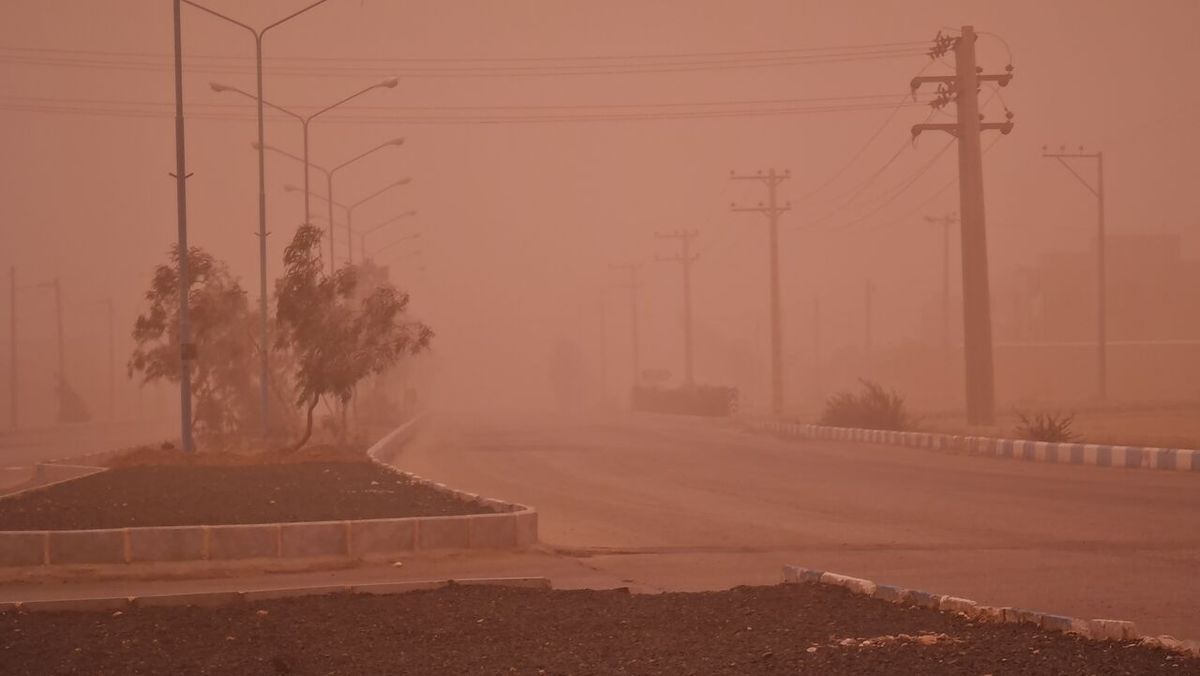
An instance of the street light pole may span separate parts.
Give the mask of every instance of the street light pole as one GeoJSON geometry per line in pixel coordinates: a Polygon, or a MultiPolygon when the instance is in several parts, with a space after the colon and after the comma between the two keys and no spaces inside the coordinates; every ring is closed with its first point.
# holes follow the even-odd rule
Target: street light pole
{"type": "MultiPolygon", "coordinates": [[[[398,137],[378,145],[359,154],[335,166],[326,172],[327,182],[327,189],[329,212],[329,219],[332,226],[333,220],[333,178],[337,171],[353,164],[378,151],[388,147],[404,145],[404,137],[398,137]]],[[[352,232],[349,213],[347,219],[347,254],[349,263],[353,265],[352,250],[352,232]]]]}
{"type": "MultiPolygon", "coordinates": [[[[305,164],[305,175],[307,175],[307,168],[311,167],[321,173],[325,174],[325,194],[331,198],[324,201],[329,204],[329,274],[334,273],[335,266],[334,257],[334,205],[342,206],[334,201],[334,174],[340,169],[345,168],[378,150],[382,150],[391,146],[404,144],[404,138],[394,138],[378,145],[371,149],[357,155],[331,169],[326,169],[308,161],[307,146],[304,157],[298,157],[285,150],[278,149],[273,144],[260,149],[258,144],[252,144],[260,152],[267,150],[275,151],[279,154],[305,164]]],[[[349,262],[354,263],[353,243],[350,239],[350,235],[348,231],[346,237],[347,257],[349,262]]],[[[306,183],[304,188],[305,202],[305,221],[311,220],[308,214],[308,197],[310,190],[306,183]]],[[[245,92],[228,86],[213,84],[212,88],[222,91],[226,90],[235,91],[245,95],[245,92]]],[[[300,115],[294,113],[268,102],[268,105],[303,121],[300,115]]],[[[305,130],[308,128],[306,123],[305,130]]]]}
{"type": "Polygon", "coordinates": [[[418,213],[414,210],[410,210],[392,217],[364,230],[359,233],[360,243],[360,256],[365,262],[368,257],[366,250],[366,235],[367,235],[404,218],[414,216],[418,213]]]}
{"type": "Polygon", "coordinates": [[[194,357],[189,316],[188,295],[190,284],[188,265],[186,190],[185,131],[183,108],[182,48],[181,25],[181,0],[173,0],[174,22],[175,128],[176,152],[176,168],[175,173],[177,197],[178,262],[179,270],[180,374],[181,445],[184,453],[194,452],[192,431],[191,386],[191,361],[194,357]]]}
{"type": "MultiPolygon", "coordinates": [[[[310,202],[308,198],[310,191],[310,175],[309,131],[310,123],[317,117],[377,88],[395,88],[398,84],[398,79],[393,76],[380,82],[362,89],[334,103],[306,116],[276,104],[261,100],[261,88],[258,98],[236,87],[213,82],[210,83],[210,88],[216,92],[232,92],[257,100],[260,108],[260,128],[262,123],[261,109],[264,105],[294,118],[300,122],[302,127],[303,143],[305,210],[305,223],[311,223],[310,202]]],[[[265,146],[260,132],[259,143],[259,156],[260,166],[264,164],[265,146]]],[[[330,233],[330,264],[332,273],[334,253],[334,236],[331,228],[330,233]]],[[[399,138],[399,143],[394,139],[383,145],[398,145],[404,140],[399,138]]],[[[325,172],[330,186],[332,177],[330,172],[325,172]]]]}
{"type": "MultiPolygon", "coordinates": [[[[406,185],[411,183],[411,178],[407,177],[389,184],[362,198],[355,202],[348,204],[343,204],[331,199],[330,197],[308,192],[306,194],[342,208],[346,213],[346,228],[353,233],[352,219],[354,210],[371,200],[394,188],[406,185]]],[[[289,192],[297,192],[303,189],[289,184],[284,189],[289,192]]],[[[332,210],[330,210],[330,231],[332,236],[334,225],[332,217],[332,210]]],[[[331,259],[331,274],[334,272],[331,259]]]]}
{"type": "MultiPolygon", "coordinates": [[[[182,65],[179,19],[179,3],[181,2],[250,32],[254,36],[256,57],[257,115],[257,128],[259,144],[264,145],[263,59],[262,48],[263,39],[268,31],[328,1],[318,0],[270,24],[259,30],[191,0],[175,0],[176,27],[177,136],[178,176],[183,177],[182,158],[182,65]]],[[[266,258],[266,237],[265,158],[260,151],[259,160],[259,202],[260,312],[260,399],[261,433],[265,439],[269,432],[268,416],[269,410],[268,383],[269,369],[267,287],[266,258]]],[[[181,298],[186,299],[185,275],[187,250],[184,246],[181,255],[181,298]]],[[[185,441],[185,450],[190,450],[191,440],[189,427],[185,441]]],[[[181,220],[181,242],[186,242],[186,237],[181,220]]],[[[183,349],[187,352],[191,350],[189,329],[188,341],[183,349]]],[[[189,381],[188,423],[190,427],[190,385],[189,381]]],[[[179,211],[183,210],[183,201],[181,197],[179,211]]],[[[185,364],[192,355],[185,354],[185,364]]],[[[179,177],[181,187],[184,179],[179,177]]],[[[186,319],[181,319],[181,324],[186,323],[186,319]]]]}

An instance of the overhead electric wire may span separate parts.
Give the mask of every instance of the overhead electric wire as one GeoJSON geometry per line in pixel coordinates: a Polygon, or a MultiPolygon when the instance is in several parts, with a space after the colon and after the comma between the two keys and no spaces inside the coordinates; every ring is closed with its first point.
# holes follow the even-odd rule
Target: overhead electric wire
{"type": "MultiPolygon", "coordinates": [[[[319,56],[301,55],[265,57],[264,63],[283,62],[401,63],[406,62],[429,63],[465,63],[607,61],[624,61],[670,59],[734,57],[822,53],[841,53],[895,49],[924,49],[929,41],[907,41],[834,46],[722,51],[611,55],[549,56],[525,56],[435,57],[393,56],[381,57],[319,56]]],[[[128,58],[173,59],[173,55],[165,53],[69,49],[59,48],[0,46],[0,51],[23,52],[38,54],[128,58]]],[[[252,56],[211,55],[189,55],[189,59],[229,60],[251,62],[252,56]]]]}
{"type": "MultiPolygon", "coordinates": [[[[641,121],[664,120],[737,118],[864,111],[885,108],[891,104],[846,104],[839,105],[797,106],[722,110],[662,111],[544,115],[508,115],[442,116],[434,115],[416,116],[394,115],[331,115],[325,120],[329,123],[437,125],[470,124],[509,124],[532,123],[641,121]]],[[[0,103],[0,110],[28,112],[117,117],[169,119],[170,113],[165,111],[28,103],[0,103]]],[[[188,114],[189,119],[226,120],[253,120],[251,113],[241,114],[199,111],[188,114]]],[[[274,121],[286,118],[268,115],[266,119],[274,121]]]]}
{"type": "MultiPolygon", "coordinates": [[[[874,100],[895,98],[895,93],[833,96],[765,99],[692,101],[641,103],[552,104],[510,105],[353,105],[340,108],[344,112],[363,111],[397,112],[402,111],[504,111],[537,110],[637,109],[734,106],[779,105],[801,103],[851,102],[860,101],[866,103],[874,100]]],[[[166,101],[40,97],[17,97],[0,95],[0,104],[32,105],[59,104],[65,105],[140,106],[173,110],[174,102],[166,101]]],[[[201,108],[245,111],[253,108],[253,100],[242,103],[222,103],[196,102],[187,104],[189,108],[201,108]]],[[[288,106],[293,110],[300,112],[316,107],[310,106],[288,106]]]]}
{"type": "MultiPolygon", "coordinates": [[[[327,69],[265,69],[268,74],[279,77],[333,78],[379,76],[393,76],[410,79],[437,79],[539,78],[544,77],[634,75],[722,71],[777,67],[787,67],[888,59],[899,55],[867,56],[747,63],[706,63],[671,66],[633,67],[586,70],[503,71],[498,69],[450,70],[443,69],[409,70],[392,68],[348,69],[343,72],[327,69]]],[[[21,61],[0,57],[0,64],[85,68],[95,70],[122,70],[136,72],[168,72],[169,66],[151,66],[127,64],[102,64],[66,61],[21,61]]],[[[252,69],[202,67],[185,67],[185,72],[212,75],[253,75],[252,69]]]]}

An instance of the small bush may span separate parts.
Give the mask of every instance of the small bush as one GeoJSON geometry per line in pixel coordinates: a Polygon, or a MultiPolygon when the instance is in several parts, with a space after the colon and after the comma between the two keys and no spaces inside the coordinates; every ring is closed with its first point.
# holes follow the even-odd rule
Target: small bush
{"type": "Polygon", "coordinates": [[[857,394],[848,392],[836,393],[827,400],[824,411],[820,419],[820,424],[829,426],[889,430],[906,430],[912,428],[914,420],[907,413],[904,397],[894,391],[887,391],[877,383],[866,380],[860,380],[863,386],[863,391],[857,394]]]}
{"type": "Polygon", "coordinates": [[[1074,419],[1074,414],[1064,415],[1043,412],[1035,414],[1031,417],[1023,413],[1018,413],[1021,422],[1015,429],[1016,434],[1021,438],[1034,441],[1053,442],[1071,442],[1078,439],[1077,435],[1071,430],[1074,419]]]}

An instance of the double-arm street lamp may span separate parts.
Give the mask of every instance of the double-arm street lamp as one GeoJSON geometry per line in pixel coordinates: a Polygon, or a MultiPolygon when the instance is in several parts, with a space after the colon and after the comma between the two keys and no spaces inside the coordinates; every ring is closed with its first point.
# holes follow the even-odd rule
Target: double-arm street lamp
{"type": "MultiPolygon", "coordinates": [[[[313,193],[309,191],[304,191],[306,194],[342,208],[346,213],[346,226],[349,232],[353,233],[353,213],[357,208],[394,188],[406,185],[411,182],[412,178],[406,177],[393,182],[354,202],[347,204],[343,204],[333,200],[328,197],[313,193]]],[[[289,184],[284,189],[289,192],[301,192],[302,188],[289,184]]],[[[348,253],[348,259],[352,264],[352,248],[348,253]]],[[[330,228],[332,232],[333,221],[330,217],[330,228]]],[[[331,259],[331,272],[333,268],[333,263],[331,259]]]]}
{"type": "MultiPolygon", "coordinates": [[[[372,258],[387,250],[409,241],[415,240],[421,238],[421,233],[418,232],[402,237],[376,249],[372,254],[372,258]]],[[[419,253],[420,250],[415,250],[419,253]]]]}
{"type": "Polygon", "coordinates": [[[411,217],[417,214],[416,210],[411,210],[402,213],[380,222],[373,226],[364,230],[359,233],[360,245],[360,256],[365,261],[368,257],[366,249],[366,236],[380,229],[405,218],[411,217]]]}
{"type": "MultiPolygon", "coordinates": [[[[304,186],[306,191],[310,190],[309,181],[309,133],[310,123],[318,117],[373,90],[381,88],[395,88],[398,84],[398,78],[390,77],[382,81],[359,90],[327,106],[307,115],[301,114],[287,108],[265,101],[260,103],[296,119],[301,123],[303,135],[303,156],[305,165],[304,186]]],[[[243,90],[232,86],[211,82],[210,87],[217,92],[232,92],[254,99],[254,96],[243,90]]],[[[310,212],[309,201],[305,199],[305,222],[310,221],[310,212]]],[[[264,151],[260,149],[260,161],[264,151]]],[[[398,144],[390,142],[384,145],[398,144]]],[[[260,145],[262,140],[260,136],[260,145]]]]}
{"type": "MultiPolygon", "coordinates": [[[[176,45],[177,170],[176,174],[179,196],[180,246],[181,348],[183,360],[181,383],[183,450],[188,452],[192,451],[189,360],[192,359],[186,297],[190,282],[187,273],[186,220],[184,194],[184,183],[182,95],[182,64],[179,32],[178,1],[250,32],[255,41],[257,94],[253,97],[257,103],[257,131],[260,145],[264,144],[263,85],[263,38],[270,30],[319,6],[329,0],[317,0],[259,30],[191,0],[177,0],[175,21],[176,45]]],[[[264,438],[268,435],[268,328],[266,254],[265,158],[260,153],[259,162],[260,311],[260,387],[261,431],[264,438]]]]}
{"type": "MultiPolygon", "coordinates": [[[[300,161],[324,174],[326,178],[328,199],[325,200],[329,206],[328,214],[330,243],[330,271],[334,270],[333,206],[344,206],[333,200],[333,177],[338,171],[351,165],[385,148],[403,145],[404,138],[398,137],[371,148],[329,169],[314,164],[303,158],[273,146],[268,145],[263,149],[272,151],[294,160],[300,161]]],[[[347,243],[349,259],[352,263],[352,245],[351,236],[348,230],[347,243]]],[[[304,190],[306,206],[307,208],[309,190],[306,185],[304,190]]]]}

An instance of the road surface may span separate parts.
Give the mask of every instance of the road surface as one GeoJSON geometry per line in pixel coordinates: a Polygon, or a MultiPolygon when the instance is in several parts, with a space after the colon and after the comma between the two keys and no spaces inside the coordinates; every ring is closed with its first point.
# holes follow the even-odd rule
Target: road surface
{"type": "Polygon", "coordinates": [[[399,467],[471,492],[536,506],[540,514],[540,537],[557,555],[575,559],[602,577],[649,590],[690,590],[778,582],[782,564],[797,564],[991,603],[1085,617],[1135,620],[1142,631],[1200,639],[1200,476],[1180,473],[1071,466],[942,454],[921,450],[840,442],[783,440],[741,430],[731,424],[686,418],[623,416],[604,419],[440,415],[395,461],[399,467]]]}
{"type": "Polygon", "coordinates": [[[178,439],[179,433],[177,423],[167,420],[150,420],[134,422],[96,422],[0,431],[0,467],[32,465],[38,462],[71,458],[150,443],[160,443],[166,440],[178,439]]]}

